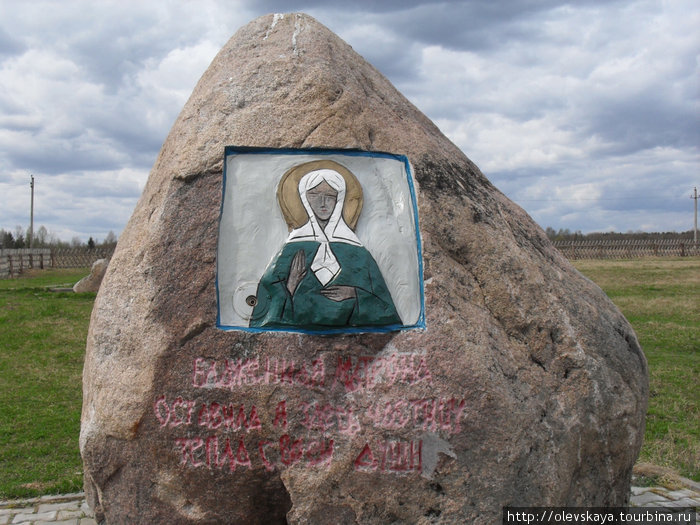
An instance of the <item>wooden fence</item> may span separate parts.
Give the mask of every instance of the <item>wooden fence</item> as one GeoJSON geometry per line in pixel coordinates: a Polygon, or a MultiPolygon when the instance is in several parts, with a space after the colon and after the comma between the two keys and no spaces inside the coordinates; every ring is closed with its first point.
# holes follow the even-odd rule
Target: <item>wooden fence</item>
{"type": "Polygon", "coordinates": [[[56,248],[51,250],[52,262],[52,267],[57,268],[75,268],[90,267],[96,260],[106,258],[111,258],[114,251],[113,247],[108,248],[100,247],[95,249],[79,248],[56,248]]]}
{"type": "MultiPolygon", "coordinates": [[[[625,259],[649,256],[700,256],[700,244],[694,244],[692,240],[668,239],[644,240],[590,240],[583,239],[571,241],[555,241],[554,246],[568,259],[625,259]]],[[[114,248],[101,247],[92,249],[84,248],[1,249],[0,250],[0,279],[14,276],[28,269],[59,268],[76,268],[89,267],[97,260],[103,258],[111,258],[114,248]]]]}
{"type": "Polygon", "coordinates": [[[48,268],[52,266],[51,255],[51,249],[0,249],[0,278],[16,275],[27,269],[34,268],[48,268]]]}
{"type": "Polygon", "coordinates": [[[624,239],[616,240],[589,240],[584,239],[571,241],[555,241],[554,246],[566,257],[571,260],[576,259],[626,259],[650,256],[695,256],[700,255],[700,244],[694,244],[692,240],[675,239],[631,240],[624,239]]]}
{"type": "Polygon", "coordinates": [[[15,276],[26,270],[33,269],[56,268],[78,268],[89,267],[97,260],[103,258],[111,258],[114,248],[101,247],[92,249],[84,248],[52,248],[30,249],[0,249],[0,278],[15,276]]]}

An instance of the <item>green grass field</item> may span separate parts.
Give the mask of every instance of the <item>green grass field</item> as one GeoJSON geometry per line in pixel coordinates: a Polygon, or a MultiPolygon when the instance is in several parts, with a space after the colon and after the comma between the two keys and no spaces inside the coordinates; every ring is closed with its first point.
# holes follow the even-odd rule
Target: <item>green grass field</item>
{"type": "MultiPolygon", "coordinates": [[[[0,280],[0,500],[82,490],[81,462],[78,447],[81,401],[81,374],[89,319],[95,294],[56,293],[46,290],[50,286],[71,285],[88,273],[88,269],[76,270],[48,270],[30,273],[18,279],[0,280]]],[[[626,261],[575,261],[575,267],[602,287],[632,323],[649,362],[651,381],[651,390],[645,440],[639,460],[674,469],[678,474],[700,481],[700,258],[641,259],[626,261]]]]}
{"type": "Polygon", "coordinates": [[[650,258],[620,261],[594,260],[574,261],[574,265],[585,275],[598,284],[621,310],[634,328],[648,361],[650,373],[650,396],[646,422],[645,440],[639,460],[672,469],[683,476],[700,482],[700,257],[686,258],[650,258]]]}
{"type": "Polygon", "coordinates": [[[21,278],[0,280],[0,499],[26,497],[42,494],[82,491],[81,462],[78,449],[82,388],[81,376],[88,325],[95,294],[56,293],[46,290],[47,286],[70,286],[90,272],[86,269],[76,270],[32,271],[21,278]]]}

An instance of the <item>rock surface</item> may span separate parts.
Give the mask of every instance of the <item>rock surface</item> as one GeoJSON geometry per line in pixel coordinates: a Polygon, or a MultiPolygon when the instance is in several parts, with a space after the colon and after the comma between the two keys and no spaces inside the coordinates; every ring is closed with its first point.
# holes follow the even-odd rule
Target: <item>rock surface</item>
{"type": "Polygon", "coordinates": [[[641,446],[648,390],[646,361],[629,324],[601,290],[571,267],[527,214],[492,187],[476,166],[382,76],[333,33],[305,14],[263,16],[237,31],[205,72],[167,138],[132,217],[121,237],[94,307],[87,344],[81,436],[86,494],[99,519],[114,523],[500,523],[503,505],[605,506],[626,504],[632,467],[641,446]],[[426,331],[335,336],[230,332],[216,329],[215,263],[224,148],[230,146],[359,148],[408,155],[416,177],[425,274],[426,331]]]}
{"type": "Polygon", "coordinates": [[[73,286],[73,291],[77,293],[88,292],[98,292],[102,281],[106,272],[109,263],[109,259],[98,259],[92,264],[90,274],[79,281],[73,286]]]}

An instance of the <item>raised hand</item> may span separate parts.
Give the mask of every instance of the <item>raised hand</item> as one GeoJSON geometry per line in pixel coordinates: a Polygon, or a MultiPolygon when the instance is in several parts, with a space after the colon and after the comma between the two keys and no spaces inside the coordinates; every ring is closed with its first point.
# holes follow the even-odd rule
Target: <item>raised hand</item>
{"type": "Polygon", "coordinates": [[[291,295],[293,296],[299,284],[306,274],[306,264],[305,253],[303,249],[299,249],[296,253],[291,262],[289,274],[287,280],[287,288],[291,295]]]}
{"type": "Polygon", "coordinates": [[[350,299],[354,299],[357,295],[355,287],[351,286],[341,285],[335,285],[322,289],[320,292],[323,296],[334,301],[338,302],[350,299]]]}

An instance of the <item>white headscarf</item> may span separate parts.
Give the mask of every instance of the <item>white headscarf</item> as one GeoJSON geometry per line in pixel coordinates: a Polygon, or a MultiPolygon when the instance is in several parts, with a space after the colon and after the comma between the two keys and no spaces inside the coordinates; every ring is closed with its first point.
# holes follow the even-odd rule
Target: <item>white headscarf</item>
{"type": "Polygon", "coordinates": [[[342,214],[346,191],[346,186],[344,178],[334,170],[325,169],[308,172],[299,182],[299,195],[309,218],[308,222],[290,233],[287,242],[317,241],[321,244],[311,264],[311,269],[319,281],[325,286],[340,270],[340,265],[330,247],[329,242],[341,242],[358,246],[362,246],[361,241],[344,221],[342,214]],[[338,193],[334,209],[325,228],[321,227],[308,201],[307,192],[325,181],[338,193]]]}

